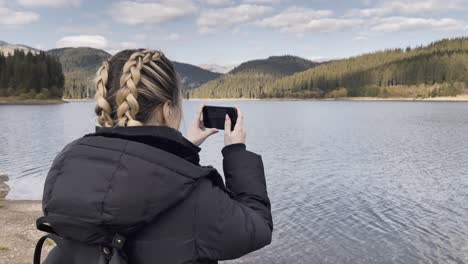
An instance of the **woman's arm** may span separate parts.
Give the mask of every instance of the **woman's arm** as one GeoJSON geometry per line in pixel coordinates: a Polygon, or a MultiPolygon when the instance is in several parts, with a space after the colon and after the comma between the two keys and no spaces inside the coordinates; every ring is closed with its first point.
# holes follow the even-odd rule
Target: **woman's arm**
{"type": "MultiPolygon", "coordinates": [[[[223,260],[237,258],[270,244],[273,227],[270,204],[267,192],[264,170],[261,156],[246,150],[245,141],[245,133],[243,127],[243,114],[239,111],[239,118],[234,131],[224,132],[231,137],[226,140],[227,145],[222,151],[224,159],[223,164],[226,186],[231,193],[227,193],[220,187],[213,185],[206,192],[204,187],[200,195],[200,203],[197,217],[200,221],[197,231],[197,247],[200,258],[204,258],[212,260],[223,260]]],[[[226,127],[230,129],[230,121],[227,117],[226,127]]]]}

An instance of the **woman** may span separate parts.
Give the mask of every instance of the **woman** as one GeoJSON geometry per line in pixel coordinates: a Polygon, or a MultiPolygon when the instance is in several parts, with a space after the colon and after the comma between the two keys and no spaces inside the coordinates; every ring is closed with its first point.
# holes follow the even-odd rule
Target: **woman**
{"type": "Polygon", "coordinates": [[[53,234],[57,246],[49,255],[45,262],[49,264],[116,263],[143,264],[148,263],[215,263],[219,260],[235,259],[270,244],[273,225],[261,157],[246,150],[245,141],[246,137],[242,112],[238,109],[238,122],[231,132],[231,120],[226,115],[223,155],[223,166],[226,184],[214,168],[199,166],[199,146],[211,135],[219,131],[204,127],[201,118],[202,106],[198,111],[185,139],[179,131],[182,114],[182,91],[173,65],[161,52],[145,50],[125,50],[115,55],[99,69],[96,90],[97,105],[95,109],[99,125],[95,133],[87,135],[69,144],[54,160],[45,184],[43,201],[44,217],[38,219],[38,228],[53,234]]]}

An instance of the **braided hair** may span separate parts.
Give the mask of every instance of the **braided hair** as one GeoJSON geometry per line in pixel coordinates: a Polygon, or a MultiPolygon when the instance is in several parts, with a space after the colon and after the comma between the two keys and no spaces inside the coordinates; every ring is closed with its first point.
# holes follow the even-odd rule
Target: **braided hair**
{"type": "Polygon", "coordinates": [[[166,103],[170,103],[173,106],[179,106],[182,93],[180,84],[172,62],[166,58],[162,52],[150,50],[124,50],[113,56],[109,61],[105,61],[100,69],[98,70],[96,82],[96,104],[95,111],[98,117],[98,124],[103,127],[114,127],[141,126],[150,120],[156,110],[166,103]]]}

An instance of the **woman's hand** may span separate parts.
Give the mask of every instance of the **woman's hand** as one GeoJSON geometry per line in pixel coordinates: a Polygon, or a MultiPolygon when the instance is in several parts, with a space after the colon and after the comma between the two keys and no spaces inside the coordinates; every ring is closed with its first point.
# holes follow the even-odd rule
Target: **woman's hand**
{"type": "Polygon", "coordinates": [[[187,132],[187,139],[194,144],[194,145],[199,146],[210,136],[219,132],[219,130],[214,128],[210,129],[205,127],[203,123],[202,117],[202,113],[204,105],[203,103],[199,108],[187,132]]]}
{"type": "Polygon", "coordinates": [[[239,110],[241,109],[237,108],[237,112],[238,116],[236,124],[234,128],[235,129],[231,131],[231,120],[228,115],[226,115],[225,124],[225,137],[224,135],[225,146],[231,145],[234,144],[245,144],[246,142],[246,132],[244,126],[244,118],[243,113],[239,110]]]}

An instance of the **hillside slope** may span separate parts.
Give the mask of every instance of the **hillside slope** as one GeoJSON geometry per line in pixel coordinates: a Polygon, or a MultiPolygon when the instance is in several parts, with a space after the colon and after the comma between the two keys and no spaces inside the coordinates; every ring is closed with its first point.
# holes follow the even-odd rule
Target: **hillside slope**
{"type": "Polygon", "coordinates": [[[102,50],[91,48],[62,48],[50,50],[47,53],[58,58],[62,65],[65,78],[64,94],[64,98],[71,98],[75,99],[90,98],[94,95],[94,78],[97,70],[101,65],[104,60],[108,59],[111,55],[102,50]]]}
{"type": "Polygon", "coordinates": [[[286,55],[287,56],[273,56],[266,59],[256,60],[249,61],[241,64],[228,73],[233,74],[243,72],[250,72],[248,71],[267,73],[276,76],[285,76],[293,74],[297,72],[304,71],[318,65],[319,63],[314,62],[298,57],[286,55]]]}
{"type": "Polygon", "coordinates": [[[274,97],[281,98],[285,97],[308,98],[357,96],[388,97],[421,97],[452,96],[464,93],[468,86],[468,38],[458,38],[456,39],[448,39],[436,42],[424,47],[387,50],[336,61],[290,76],[280,79],[265,89],[265,97],[274,97]]]}
{"type": "Polygon", "coordinates": [[[290,56],[274,56],[266,59],[250,61],[243,63],[227,74],[198,88],[191,91],[188,96],[198,98],[252,98],[263,97],[265,89],[273,84],[279,78],[315,67],[320,64],[315,62],[309,61],[298,57],[290,56]]]}
{"type": "Polygon", "coordinates": [[[194,65],[183,63],[177,62],[173,62],[176,70],[180,77],[182,82],[187,89],[192,89],[200,86],[209,81],[219,78],[222,74],[209,71],[194,65]]]}

